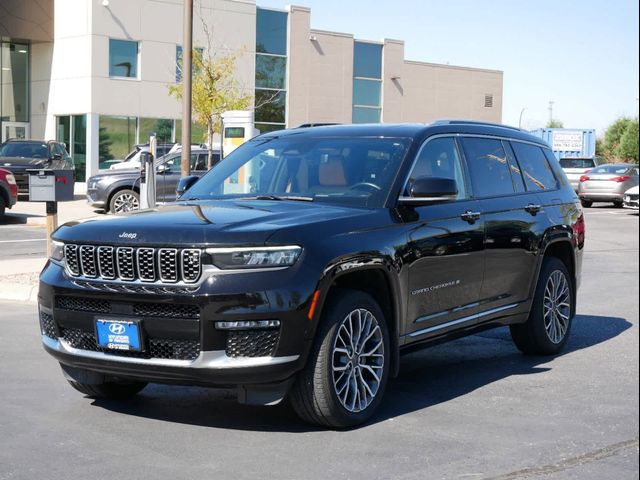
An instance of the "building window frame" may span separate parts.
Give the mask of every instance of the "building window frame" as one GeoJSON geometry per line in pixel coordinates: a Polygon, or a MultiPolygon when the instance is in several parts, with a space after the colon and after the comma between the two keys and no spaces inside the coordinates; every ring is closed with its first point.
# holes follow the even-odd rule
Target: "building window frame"
{"type": "Polygon", "coordinates": [[[118,80],[139,81],[141,78],[141,46],[139,41],[109,37],[108,52],[108,62],[109,78],[118,80]],[[112,50],[112,42],[120,42],[134,44],[136,45],[135,66],[135,75],[119,75],[114,72],[113,68],[127,68],[120,65],[121,64],[115,65],[112,62],[111,48],[112,50]]]}

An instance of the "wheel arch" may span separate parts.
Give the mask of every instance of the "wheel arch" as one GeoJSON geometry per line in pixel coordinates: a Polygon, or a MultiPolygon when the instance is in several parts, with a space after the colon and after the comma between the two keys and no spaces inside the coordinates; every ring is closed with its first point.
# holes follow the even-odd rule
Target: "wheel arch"
{"type": "Polygon", "coordinates": [[[139,194],[140,194],[140,186],[138,180],[132,184],[126,183],[120,183],[113,185],[108,194],[106,199],[105,206],[106,211],[110,210],[111,206],[111,201],[114,196],[119,192],[123,190],[131,190],[139,194]]]}
{"type": "Polygon", "coordinates": [[[332,290],[337,289],[348,289],[361,291],[370,295],[378,304],[385,315],[390,336],[391,354],[391,366],[390,373],[392,377],[398,376],[399,368],[399,336],[401,325],[401,314],[400,289],[391,270],[382,259],[369,259],[356,268],[352,266],[352,261],[334,266],[325,276],[319,289],[323,293],[319,299],[315,316],[319,318],[326,305],[332,290]]]}
{"type": "Polygon", "coordinates": [[[576,258],[574,246],[571,236],[557,235],[546,240],[541,251],[540,260],[537,271],[536,280],[541,272],[543,264],[546,258],[553,257],[559,259],[566,267],[571,277],[571,284],[574,301],[572,315],[575,315],[575,311],[577,288],[576,258]]]}

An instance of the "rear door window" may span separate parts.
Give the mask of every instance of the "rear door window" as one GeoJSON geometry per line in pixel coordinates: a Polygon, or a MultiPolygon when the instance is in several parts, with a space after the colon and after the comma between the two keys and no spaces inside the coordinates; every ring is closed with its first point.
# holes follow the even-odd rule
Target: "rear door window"
{"type": "Polygon", "coordinates": [[[523,174],[526,186],[528,191],[543,191],[554,190],[558,188],[558,182],[552,170],[542,149],[538,146],[512,141],[511,143],[523,174]]]}
{"type": "Polygon", "coordinates": [[[507,195],[515,193],[515,189],[506,153],[500,140],[467,137],[462,139],[462,143],[470,173],[475,196],[479,198],[486,198],[507,195]]]}

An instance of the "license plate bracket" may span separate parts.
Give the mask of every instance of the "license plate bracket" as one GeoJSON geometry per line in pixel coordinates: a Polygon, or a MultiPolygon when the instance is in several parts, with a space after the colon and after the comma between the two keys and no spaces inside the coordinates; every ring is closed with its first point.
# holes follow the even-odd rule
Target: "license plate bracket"
{"type": "Polygon", "coordinates": [[[123,319],[102,319],[98,318],[95,322],[96,341],[99,347],[107,350],[126,351],[142,351],[142,346],[141,331],[139,321],[123,319]]]}

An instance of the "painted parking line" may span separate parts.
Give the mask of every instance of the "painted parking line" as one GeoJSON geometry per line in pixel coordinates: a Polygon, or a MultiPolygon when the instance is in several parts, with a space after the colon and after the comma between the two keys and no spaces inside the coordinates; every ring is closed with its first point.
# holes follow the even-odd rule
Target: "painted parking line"
{"type": "Polygon", "coordinates": [[[25,239],[5,240],[0,240],[0,243],[14,243],[33,242],[43,242],[47,240],[46,238],[43,238],[39,239],[25,239]]]}

